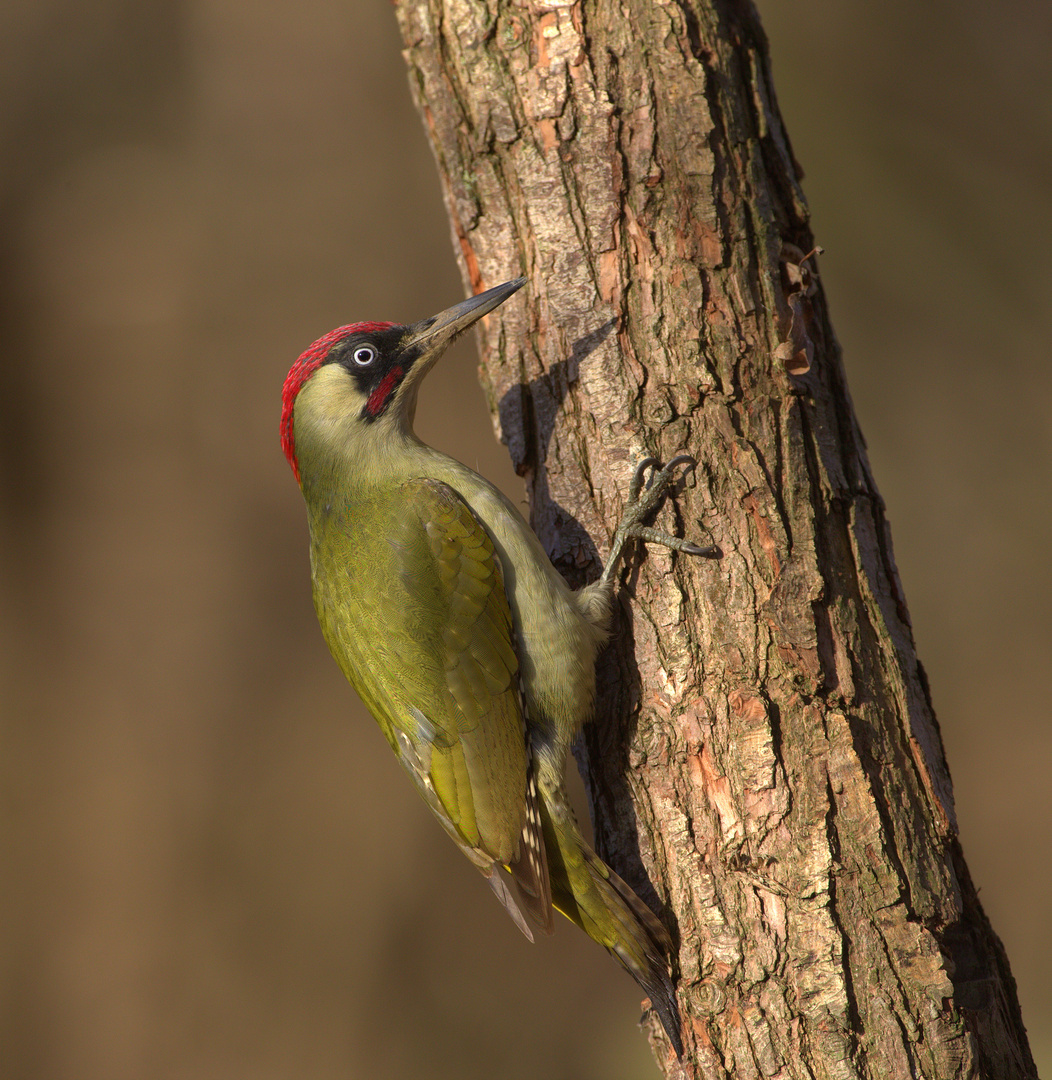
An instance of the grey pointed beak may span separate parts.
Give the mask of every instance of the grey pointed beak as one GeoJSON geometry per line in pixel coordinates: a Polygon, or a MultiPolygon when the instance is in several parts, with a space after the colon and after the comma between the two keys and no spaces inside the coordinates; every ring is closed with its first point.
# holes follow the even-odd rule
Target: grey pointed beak
{"type": "Polygon", "coordinates": [[[454,338],[501,304],[526,283],[526,277],[519,277],[474,296],[436,315],[408,327],[407,334],[400,344],[402,349],[414,349],[420,357],[429,354],[437,359],[454,338]]]}

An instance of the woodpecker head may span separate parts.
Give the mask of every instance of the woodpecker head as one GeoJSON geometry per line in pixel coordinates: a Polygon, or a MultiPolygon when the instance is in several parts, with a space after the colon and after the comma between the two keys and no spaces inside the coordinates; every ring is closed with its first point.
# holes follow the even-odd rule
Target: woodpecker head
{"type": "Polygon", "coordinates": [[[509,297],[525,283],[525,278],[518,278],[483,292],[417,324],[403,325],[384,322],[362,322],[340,327],[314,342],[294,363],[284,383],[281,428],[282,447],[297,480],[301,481],[297,442],[302,443],[302,435],[318,433],[332,438],[351,437],[353,432],[382,439],[394,431],[411,431],[419,385],[424,375],[458,335],[509,297]]]}

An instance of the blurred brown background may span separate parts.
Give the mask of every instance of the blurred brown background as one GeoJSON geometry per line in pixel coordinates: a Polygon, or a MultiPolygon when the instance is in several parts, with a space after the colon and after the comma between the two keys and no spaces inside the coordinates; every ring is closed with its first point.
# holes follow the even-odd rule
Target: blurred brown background
{"type": "MultiPolygon", "coordinates": [[[[284,4],[266,0],[7,0],[0,18],[0,560],[0,761],[2,1002],[0,1077],[21,1080],[272,1080],[384,1077],[634,1078],[655,1075],[635,1025],[640,993],[606,955],[569,926],[530,948],[426,811],[327,654],[310,606],[304,509],[278,445],[279,392],[288,364],[316,335],[353,318],[418,319],[462,298],[434,167],[408,96],[393,14],[383,0],[284,4]]],[[[890,511],[900,566],[953,771],[966,856],[1012,961],[1039,1065],[1052,1072],[1049,725],[1052,384],[1050,10],[1024,3],[765,4],[777,87],[811,202],[823,274],[876,474],[890,511]]],[[[469,342],[432,374],[421,406],[420,433],[515,491],[515,479],[490,431],[469,342]]]]}

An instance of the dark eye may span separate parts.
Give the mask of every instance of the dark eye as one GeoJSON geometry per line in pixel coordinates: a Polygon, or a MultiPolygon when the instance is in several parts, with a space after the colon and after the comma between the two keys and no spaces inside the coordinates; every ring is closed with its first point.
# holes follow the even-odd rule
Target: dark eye
{"type": "Polygon", "coordinates": [[[366,344],[357,346],[354,350],[352,354],[353,361],[360,366],[367,366],[375,360],[378,354],[374,346],[366,344]]]}

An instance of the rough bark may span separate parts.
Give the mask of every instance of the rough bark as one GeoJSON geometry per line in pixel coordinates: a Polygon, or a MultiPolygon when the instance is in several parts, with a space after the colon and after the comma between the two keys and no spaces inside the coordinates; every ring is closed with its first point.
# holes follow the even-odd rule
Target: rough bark
{"type": "Polygon", "coordinates": [[[575,584],[594,576],[619,515],[635,459],[690,452],[699,464],[660,523],[721,549],[719,560],[690,560],[652,548],[626,568],[616,643],[604,657],[599,718],[585,731],[581,751],[600,853],[663,912],[676,937],[687,1058],[670,1058],[656,1021],[649,1031],[667,1074],[697,1077],[1023,1077],[1035,1075],[1006,958],[980,907],[957,841],[951,783],[893,556],[883,505],[873,482],[814,265],[806,204],[772,92],[765,42],[751,4],[701,0],[397,0],[413,90],[435,150],[464,277],[475,291],[525,272],[531,284],[484,327],[484,374],[502,436],[530,493],[533,523],[556,563],[575,584]]]}

